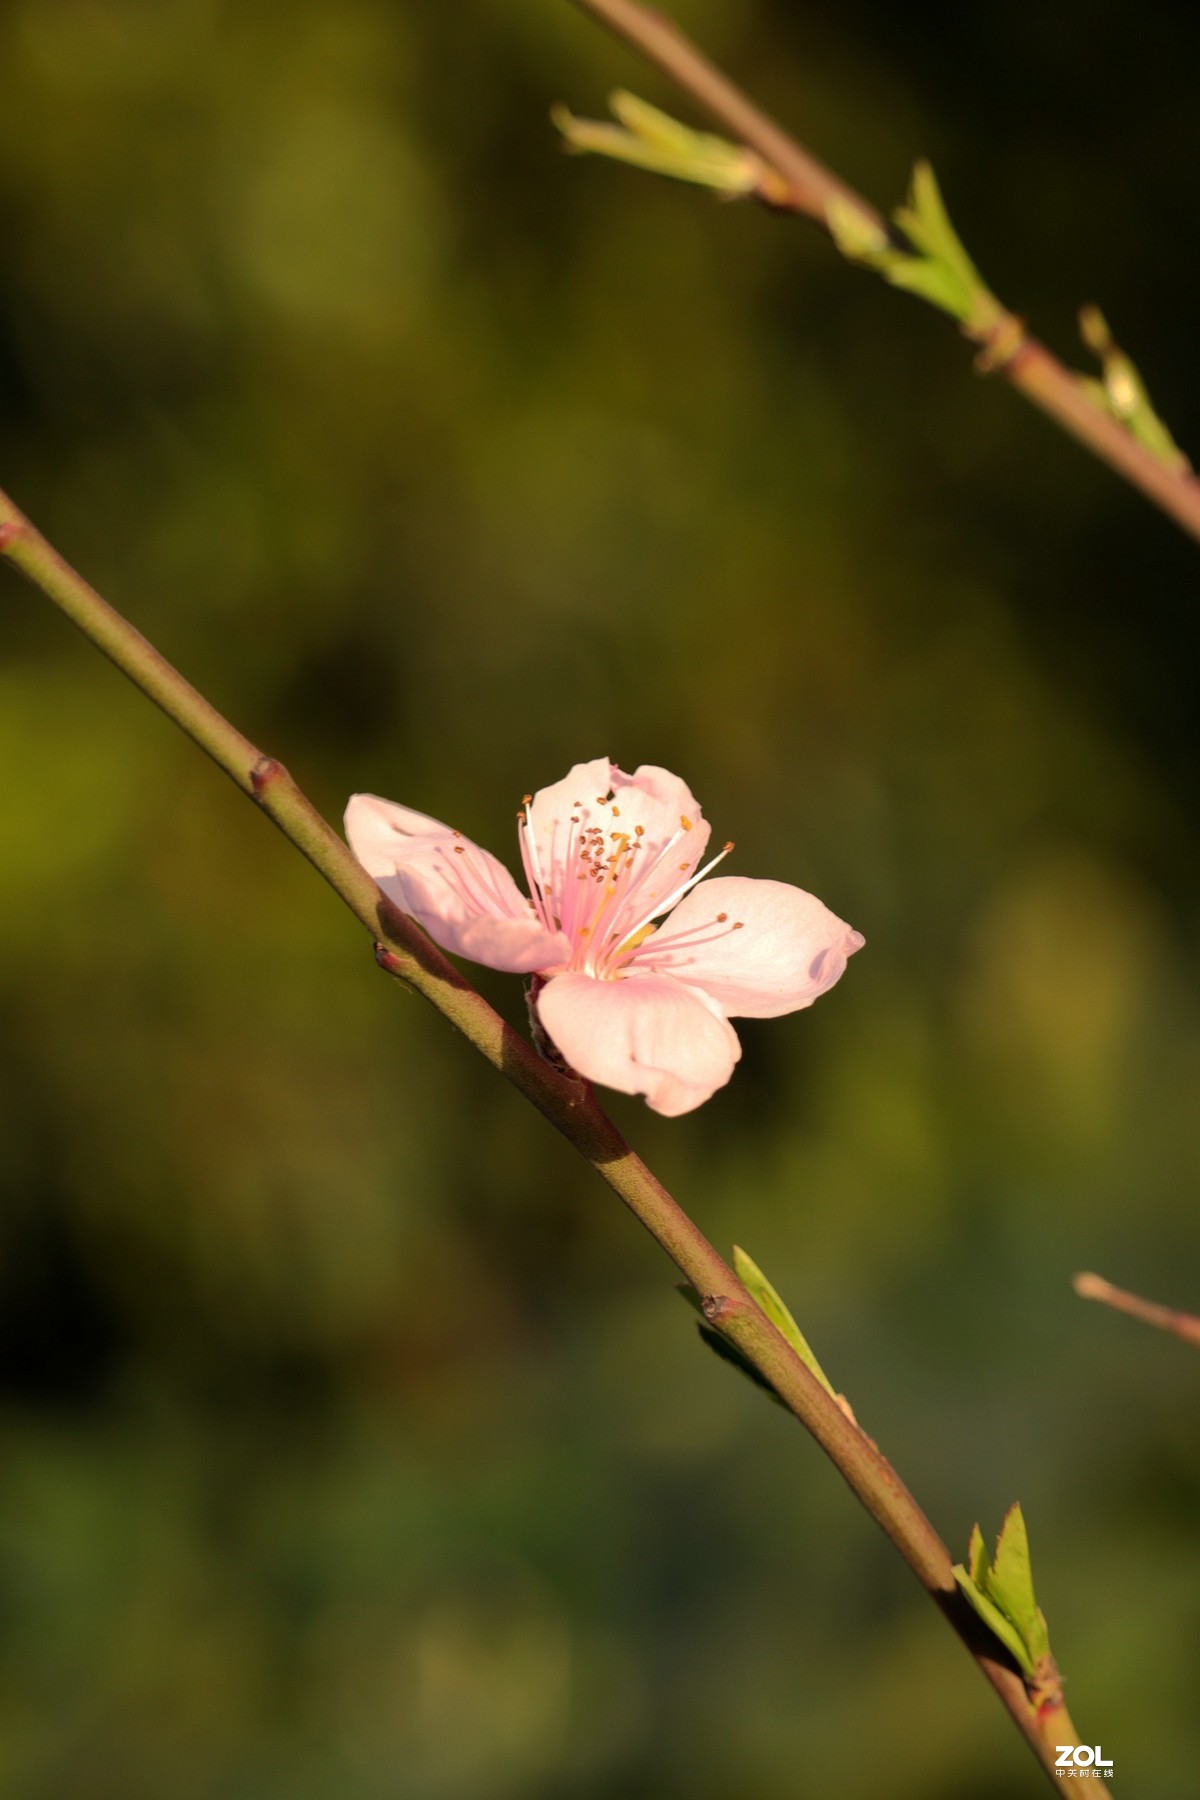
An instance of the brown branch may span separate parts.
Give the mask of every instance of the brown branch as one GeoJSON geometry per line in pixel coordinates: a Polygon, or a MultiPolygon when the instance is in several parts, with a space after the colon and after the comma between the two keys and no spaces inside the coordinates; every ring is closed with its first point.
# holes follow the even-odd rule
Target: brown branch
{"type": "Polygon", "coordinates": [[[10,561],[245,792],[319,872],[374,939],[378,964],[425,998],[544,1114],[629,1208],[700,1296],[705,1315],[767,1382],[835,1464],[853,1492],[897,1549],[976,1661],[1052,1781],[1053,1744],[1076,1741],[1066,1710],[1035,1707],[1020,1675],[959,1593],[947,1547],[887,1459],[826,1391],[705,1236],[624,1140],[601,1108],[588,1084],[558,1072],[479,995],[416,924],[394,907],[278,761],[261,753],[50,545],[0,491],[0,555],[10,561]]]}
{"type": "Polygon", "coordinates": [[[1115,1286],[1094,1273],[1079,1273],[1073,1279],[1074,1292],[1081,1297],[1099,1302],[1190,1343],[1200,1347],[1200,1317],[1149,1301],[1115,1286]]]}
{"type": "MultiPolygon", "coordinates": [[[[702,53],[668,17],[633,0],[571,0],[574,4],[639,52],[744,145],[758,154],[769,167],[771,203],[804,214],[828,230],[828,207],[833,200],[848,204],[866,221],[885,229],[885,221],[873,206],[812,155],[757,106],[702,53]]],[[[979,348],[978,368],[998,374],[1200,542],[1200,481],[1188,471],[1170,468],[1140,442],[1088,392],[1077,376],[1028,333],[1017,316],[1000,309],[999,317],[964,326],[964,334],[979,348]]]]}

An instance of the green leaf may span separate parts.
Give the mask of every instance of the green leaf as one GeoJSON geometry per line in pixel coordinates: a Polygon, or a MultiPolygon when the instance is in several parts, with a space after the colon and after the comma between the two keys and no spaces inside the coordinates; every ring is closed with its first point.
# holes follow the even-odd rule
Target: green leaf
{"type": "Polygon", "coordinates": [[[1007,1513],[1001,1529],[987,1587],[991,1597],[1018,1629],[1034,1661],[1049,1649],[1044,1620],[1035,1600],[1027,1532],[1020,1503],[1014,1503],[1007,1513]]]}
{"type": "Polygon", "coordinates": [[[730,148],[727,142],[713,135],[693,131],[666,113],[625,90],[616,90],[609,97],[609,107],[614,117],[632,133],[641,137],[649,144],[655,144],[678,155],[686,155],[695,145],[706,144],[720,150],[730,148]]]}
{"type": "Polygon", "coordinates": [[[877,268],[889,252],[889,237],[875,219],[841,195],[835,195],[826,203],[826,220],[831,234],[837,247],[848,260],[864,263],[877,268]]]}
{"type": "Polygon", "coordinates": [[[960,320],[965,320],[971,310],[973,291],[957,269],[937,260],[898,257],[882,269],[890,284],[914,293],[960,320]]]}
{"type": "Polygon", "coordinates": [[[750,1256],[738,1246],[733,1247],[733,1260],[736,1273],[752,1297],[832,1398],[838,1397],[787,1306],[769,1281],[750,1256]]]}
{"type": "Polygon", "coordinates": [[[633,95],[619,90],[610,97],[610,106],[617,123],[579,119],[561,104],[552,109],[551,118],[572,151],[602,155],[664,176],[706,187],[731,198],[754,194],[764,177],[764,163],[751,151],[708,133],[695,131],[633,95]]]}
{"type": "Polygon", "coordinates": [[[1027,1531],[1019,1503],[1014,1503],[1005,1514],[986,1586],[991,1596],[1020,1629],[1024,1630],[1035,1609],[1027,1531]]]}
{"type": "Polygon", "coordinates": [[[952,1569],[958,1585],[971,1605],[1013,1657],[1026,1676],[1033,1678],[1034,1662],[1020,1633],[995,1603],[981,1588],[963,1565],[958,1564],[952,1569]]]}
{"type": "Polygon", "coordinates": [[[1151,403],[1147,388],[1135,364],[1115,343],[1106,320],[1098,307],[1087,306],[1079,314],[1080,331],[1084,341],[1102,363],[1103,381],[1101,385],[1080,377],[1081,383],[1111,415],[1123,423],[1134,437],[1162,463],[1180,475],[1189,473],[1191,465],[1151,403]]]}
{"type": "Polygon", "coordinates": [[[1046,1621],[1035,1600],[1027,1533],[1021,1507],[1015,1503],[1006,1514],[997,1542],[994,1560],[990,1564],[979,1524],[973,1526],[968,1549],[968,1567],[956,1566],[955,1577],[972,1605],[1011,1652],[1027,1676],[1032,1677],[1050,1648],[1046,1621]]]}
{"type": "Polygon", "coordinates": [[[980,1525],[976,1523],[972,1529],[968,1552],[968,1566],[972,1580],[981,1588],[985,1585],[989,1569],[989,1561],[980,1525]]]}
{"type": "Polygon", "coordinates": [[[943,272],[943,279],[929,287],[890,277],[897,285],[905,285],[965,321],[982,302],[996,305],[950,220],[934,171],[924,159],[914,166],[907,206],[897,209],[893,217],[910,241],[924,253],[929,264],[943,272]]]}
{"type": "Polygon", "coordinates": [[[913,170],[907,204],[892,215],[916,255],[895,244],[871,216],[840,195],[827,204],[826,219],[835,242],[846,258],[873,268],[893,286],[912,292],[965,324],[988,325],[1003,316],[1003,309],[987,289],[951,223],[931,165],[920,161],[913,170]]]}
{"type": "Polygon", "coordinates": [[[979,278],[949,218],[934,171],[927,161],[921,160],[913,168],[907,206],[897,209],[893,216],[910,241],[929,257],[957,269],[971,281],[978,282],[979,278]]]}

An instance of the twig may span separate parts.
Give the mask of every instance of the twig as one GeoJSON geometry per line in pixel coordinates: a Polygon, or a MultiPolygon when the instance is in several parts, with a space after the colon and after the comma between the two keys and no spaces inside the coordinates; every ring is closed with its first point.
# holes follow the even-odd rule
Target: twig
{"type": "Polygon", "coordinates": [[[1060,1693],[1034,1707],[1016,1668],[960,1595],[946,1547],[889,1462],[825,1390],[708,1240],[616,1130],[585,1083],[559,1073],[493,1010],[410,919],[391,904],[278,761],[259,752],[63,559],[8,499],[0,492],[0,551],[272,818],[285,837],[308,859],[376,940],[376,957],[382,967],[428,1000],[566,1136],[647,1229],[699,1295],[706,1318],[766,1380],[839,1469],[856,1496],[890,1539],[976,1660],[1052,1781],[1053,1746],[1077,1741],[1060,1693]]]}
{"type": "Polygon", "coordinates": [[[1073,1279],[1074,1290],[1080,1297],[1100,1302],[1152,1326],[1172,1334],[1193,1345],[1200,1346],[1200,1317],[1149,1301],[1115,1286],[1094,1273],[1079,1273],[1073,1279]]]}
{"type": "MultiPolygon", "coordinates": [[[[639,52],[768,165],[770,203],[802,213],[829,231],[831,208],[848,207],[869,226],[882,231],[886,223],[873,206],[815,158],[756,105],[705,56],[668,17],[632,0],[571,0],[574,4],[639,52]]],[[[1136,438],[1076,376],[1027,331],[1019,317],[999,307],[992,316],[962,323],[963,333],[979,348],[978,368],[997,373],[1194,537],[1200,541],[1200,481],[1185,468],[1171,467],[1136,438]]]]}

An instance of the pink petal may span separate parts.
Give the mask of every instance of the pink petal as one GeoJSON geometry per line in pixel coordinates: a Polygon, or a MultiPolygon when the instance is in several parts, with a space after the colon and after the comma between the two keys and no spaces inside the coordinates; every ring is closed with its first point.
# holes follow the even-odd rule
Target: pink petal
{"type": "Polygon", "coordinates": [[[530,821],[543,871],[548,875],[554,855],[563,856],[572,814],[577,815],[581,806],[595,813],[598,805],[609,793],[612,780],[612,766],[607,756],[574,765],[564,779],[540,789],[535,793],[528,809],[530,821]]]}
{"type": "Polygon", "coordinates": [[[711,826],[703,818],[701,807],[685,782],[668,771],[654,765],[641,765],[632,775],[613,769],[613,797],[620,827],[631,832],[641,825],[647,860],[663,854],[666,865],[650,885],[665,899],[698,865],[709,840],[711,826]]]}
{"type": "Polygon", "coordinates": [[[635,953],[628,968],[670,975],[703,991],[729,1016],[773,1017],[807,1006],[839,980],[849,957],[865,940],[813,896],[793,886],[775,881],[728,877],[705,880],[678,905],[661,927],[635,953]]]}
{"type": "Polygon", "coordinates": [[[598,980],[576,972],[551,978],[536,1001],[540,1019],[555,1046],[580,1075],[621,1092],[645,1094],[651,1108],[670,1117],[695,1109],[728,1080],[742,1052],[736,1035],[725,1019],[697,993],[668,976],[646,974],[615,980],[598,980]]]}
{"type": "Polygon", "coordinates": [[[569,959],[570,947],[562,933],[546,930],[504,865],[480,847],[437,821],[374,796],[354,795],[345,812],[346,835],[354,854],[392,900],[415,919],[445,949],[499,970],[529,972],[556,968],[569,959]]]}
{"type": "Polygon", "coordinates": [[[351,797],[345,812],[344,823],[347,840],[355,856],[371,875],[378,879],[393,874],[398,850],[413,836],[452,836],[450,827],[430,817],[373,795],[358,794],[351,797]]]}

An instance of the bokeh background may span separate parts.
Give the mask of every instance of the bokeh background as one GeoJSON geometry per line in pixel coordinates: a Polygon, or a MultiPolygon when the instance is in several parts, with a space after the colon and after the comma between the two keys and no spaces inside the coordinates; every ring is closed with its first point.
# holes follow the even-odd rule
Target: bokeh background
{"type": "MultiPolygon", "coordinates": [[[[675,98],[563,0],[9,0],[0,18],[0,478],[72,558],[329,811],[361,787],[445,817],[510,858],[518,796],[596,753],[678,769],[737,848],[735,869],[808,885],[868,936],[841,987],[806,1015],[747,1027],[735,1083],[692,1118],[666,1122],[618,1098],[613,1113],[719,1244],[744,1243],[783,1289],[833,1375],[955,1547],[1024,1501],[1040,1594],[1079,1723],[1137,1795],[1177,1800],[1200,1782],[1200,1362],[1191,1350],[1072,1297],[1078,1267],[1199,1307],[1198,549],[998,384],[976,377],[951,325],[847,266],[806,226],[558,153],[550,102],[597,114],[612,85],[675,98]]],[[[16,1800],[558,1800],[1023,1796],[1040,1779],[1007,1721],[915,1584],[806,1437],[701,1347],[662,1257],[565,1146],[422,1005],[376,974],[364,936],[283,840],[33,592],[0,582],[0,1350],[0,1791],[16,1800]]],[[[678,17],[816,149],[882,205],[899,199],[914,156],[931,154],[962,232],[994,287],[1072,358],[1076,305],[1100,299],[1184,444],[1200,445],[1194,8],[1113,3],[898,9],[878,0],[678,0],[678,17]]],[[[519,984],[483,975],[486,993],[519,1021],[519,984]]]]}

